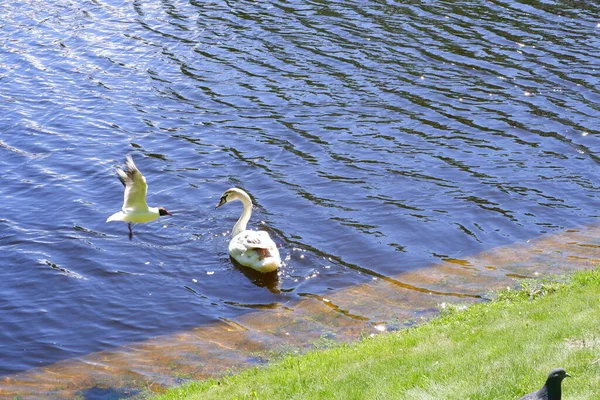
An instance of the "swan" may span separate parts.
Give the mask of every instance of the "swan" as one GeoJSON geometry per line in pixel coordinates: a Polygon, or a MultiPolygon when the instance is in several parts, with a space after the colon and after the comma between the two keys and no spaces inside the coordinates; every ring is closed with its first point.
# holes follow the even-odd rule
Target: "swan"
{"type": "Polygon", "coordinates": [[[243,203],[243,211],[240,217],[234,226],[232,232],[232,238],[229,244],[229,254],[240,264],[260,272],[265,273],[274,271],[281,266],[281,262],[280,255],[276,245],[270,237],[268,233],[264,231],[247,230],[246,227],[252,212],[252,201],[248,194],[243,190],[236,188],[230,188],[224,192],[219,202],[216,207],[217,208],[228,202],[239,200],[243,203]]]}
{"type": "Polygon", "coordinates": [[[161,216],[168,215],[173,216],[164,207],[148,207],[146,200],[147,186],[146,179],[136,167],[130,155],[126,155],[126,170],[118,168],[116,170],[121,183],[125,186],[122,210],[115,213],[108,217],[106,222],[117,221],[128,222],[129,233],[130,240],[132,236],[132,223],[144,223],[152,221],[161,216]]]}

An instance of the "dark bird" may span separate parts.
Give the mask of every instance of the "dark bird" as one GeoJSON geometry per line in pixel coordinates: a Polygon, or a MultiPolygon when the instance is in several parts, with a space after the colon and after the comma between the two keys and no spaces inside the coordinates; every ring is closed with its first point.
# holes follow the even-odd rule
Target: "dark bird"
{"type": "Polygon", "coordinates": [[[543,387],[535,392],[528,394],[520,398],[520,400],[561,400],[561,383],[563,379],[570,376],[563,368],[558,368],[551,371],[543,387]]]}

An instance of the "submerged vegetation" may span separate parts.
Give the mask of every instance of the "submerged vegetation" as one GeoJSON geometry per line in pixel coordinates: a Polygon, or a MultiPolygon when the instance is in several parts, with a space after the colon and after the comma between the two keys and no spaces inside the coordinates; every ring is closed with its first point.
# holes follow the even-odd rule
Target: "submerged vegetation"
{"type": "Polygon", "coordinates": [[[422,325],[388,334],[379,335],[354,343],[337,345],[331,348],[314,350],[306,354],[285,356],[282,360],[263,368],[254,368],[235,375],[193,383],[169,390],[155,399],[416,399],[515,399],[540,387],[551,369],[563,366],[573,377],[563,381],[563,399],[597,399],[600,383],[600,270],[578,272],[566,279],[539,281],[524,281],[522,290],[505,290],[496,294],[493,301],[467,307],[447,306],[440,316],[422,325]]]}

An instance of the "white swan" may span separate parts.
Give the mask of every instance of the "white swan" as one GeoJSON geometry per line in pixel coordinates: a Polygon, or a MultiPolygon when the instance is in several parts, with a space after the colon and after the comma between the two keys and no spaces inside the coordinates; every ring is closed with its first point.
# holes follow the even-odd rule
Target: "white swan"
{"type": "Polygon", "coordinates": [[[106,222],[117,221],[128,222],[130,240],[132,236],[132,223],[142,223],[149,222],[156,219],[161,216],[172,214],[162,207],[148,207],[146,200],[147,186],[146,179],[136,167],[130,155],[126,155],[126,168],[124,171],[118,168],[117,169],[118,176],[123,185],[125,186],[123,206],[121,211],[115,213],[107,218],[106,222]]]}
{"type": "Polygon", "coordinates": [[[274,271],[281,266],[281,262],[280,255],[276,245],[267,232],[261,231],[245,230],[252,212],[252,202],[248,194],[242,190],[237,188],[231,188],[224,192],[219,202],[216,207],[217,208],[230,201],[240,200],[243,205],[243,211],[240,217],[234,226],[232,232],[232,238],[229,244],[229,253],[238,263],[264,273],[274,271]]]}

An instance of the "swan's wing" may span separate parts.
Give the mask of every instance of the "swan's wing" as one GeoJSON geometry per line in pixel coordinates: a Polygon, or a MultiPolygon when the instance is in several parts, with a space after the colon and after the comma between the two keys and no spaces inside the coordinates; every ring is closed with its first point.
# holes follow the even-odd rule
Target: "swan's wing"
{"type": "Polygon", "coordinates": [[[276,245],[270,237],[267,232],[261,231],[244,231],[235,237],[230,244],[230,250],[233,250],[237,254],[241,255],[244,254],[248,257],[256,257],[260,260],[269,257],[279,257],[279,252],[276,245]]]}
{"type": "Polygon", "coordinates": [[[244,245],[248,249],[267,249],[276,248],[275,244],[270,237],[267,232],[261,231],[245,231],[238,235],[239,237],[239,243],[244,245]]]}
{"type": "Polygon", "coordinates": [[[274,244],[268,235],[267,235],[265,239],[264,235],[259,235],[259,232],[253,232],[256,234],[251,235],[247,235],[245,239],[246,239],[245,243],[248,248],[263,249],[267,249],[271,248],[274,244]]]}
{"type": "Polygon", "coordinates": [[[125,212],[135,210],[145,210],[148,208],[146,200],[147,186],[146,180],[144,177],[135,165],[130,155],[126,155],[126,166],[125,170],[117,169],[120,181],[125,185],[124,200],[122,210],[125,212]]]}
{"type": "Polygon", "coordinates": [[[281,265],[280,255],[276,245],[269,236],[267,232],[261,231],[243,231],[232,239],[229,246],[229,253],[239,263],[254,269],[260,272],[268,272],[273,271],[281,265]]]}

